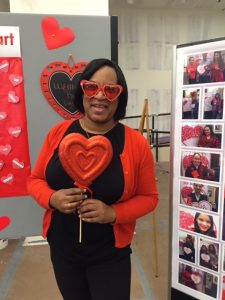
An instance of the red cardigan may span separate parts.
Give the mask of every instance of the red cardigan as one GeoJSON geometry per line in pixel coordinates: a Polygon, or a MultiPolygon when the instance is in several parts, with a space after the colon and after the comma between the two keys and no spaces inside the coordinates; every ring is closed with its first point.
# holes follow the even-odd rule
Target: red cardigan
{"type": "MultiPolygon", "coordinates": [[[[124,174],[124,190],[120,199],[112,205],[116,214],[116,222],[112,225],[115,238],[115,247],[121,248],[131,243],[135,226],[136,219],[154,210],[158,201],[158,197],[154,169],[154,162],[152,153],[144,137],[138,132],[126,126],[125,127],[125,138],[124,149],[120,156],[124,174]]],[[[27,183],[28,193],[36,200],[38,204],[46,210],[43,219],[43,236],[45,238],[51,221],[51,216],[52,210],[49,206],[49,200],[51,196],[55,191],[49,187],[45,179],[45,173],[46,167],[49,161],[67,129],[74,121],[70,120],[64,120],[56,125],[51,129],[46,137],[27,183]]]]}

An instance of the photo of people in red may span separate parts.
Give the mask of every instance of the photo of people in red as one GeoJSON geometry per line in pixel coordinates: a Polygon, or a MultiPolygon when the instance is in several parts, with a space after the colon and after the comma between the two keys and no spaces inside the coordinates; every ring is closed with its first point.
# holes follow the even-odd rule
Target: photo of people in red
{"type": "Polygon", "coordinates": [[[223,101],[224,95],[224,87],[208,87],[204,89],[204,97],[203,95],[204,101],[204,113],[203,118],[206,119],[223,119],[223,105],[224,99],[223,101]]]}
{"type": "Polygon", "coordinates": [[[191,84],[198,84],[214,82],[221,82],[225,81],[224,72],[225,74],[225,50],[220,51],[205,52],[198,54],[190,55],[185,58],[184,66],[183,83],[184,85],[191,84]]]}

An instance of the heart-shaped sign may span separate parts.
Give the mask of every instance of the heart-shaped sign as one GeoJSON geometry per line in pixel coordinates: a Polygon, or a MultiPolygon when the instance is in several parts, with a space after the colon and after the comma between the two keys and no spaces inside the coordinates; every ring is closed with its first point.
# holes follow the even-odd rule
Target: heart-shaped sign
{"type": "Polygon", "coordinates": [[[55,111],[61,116],[66,119],[76,118],[81,117],[77,110],[74,104],[74,91],[76,83],[87,64],[87,62],[78,62],[71,66],[63,62],[54,62],[47,65],[43,70],[41,74],[40,80],[40,84],[42,93],[48,102],[55,111]]]}
{"type": "Polygon", "coordinates": [[[192,250],[190,248],[186,247],[183,248],[185,249],[183,249],[186,254],[188,254],[192,253],[192,250]]]}
{"type": "Polygon", "coordinates": [[[6,216],[1,216],[0,219],[0,231],[6,228],[10,223],[10,219],[6,216]]]}
{"type": "Polygon", "coordinates": [[[195,284],[199,284],[201,281],[201,276],[196,274],[191,274],[191,278],[192,280],[195,284]]]}
{"type": "Polygon", "coordinates": [[[51,17],[45,17],[42,21],[42,32],[45,43],[48,49],[49,50],[50,50],[61,47],[68,44],[68,43],[72,42],[75,37],[74,33],[73,32],[70,28],[65,27],[63,28],[59,28],[59,26],[58,22],[55,18],[51,17]]]}
{"type": "Polygon", "coordinates": [[[75,185],[86,187],[90,185],[93,181],[96,178],[104,171],[109,164],[112,158],[112,146],[109,140],[105,137],[101,135],[94,136],[89,139],[78,133],[71,133],[64,138],[60,144],[59,149],[59,157],[62,164],[65,170],[68,174],[74,181],[75,185]]]}
{"type": "Polygon", "coordinates": [[[194,126],[184,125],[183,127],[182,125],[182,130],[181,137],[182,143],[187,146],[197,146],[197,143],[200,136],[203,130],[203,127],[199,125],[194,126]]]}
{"type": "Polygon", "coordinates": [[[205,261],[205,262],[209,262],[210,258],[211,257],[207,254],[203,253],[201,255],[201,259],[205,261]]]}

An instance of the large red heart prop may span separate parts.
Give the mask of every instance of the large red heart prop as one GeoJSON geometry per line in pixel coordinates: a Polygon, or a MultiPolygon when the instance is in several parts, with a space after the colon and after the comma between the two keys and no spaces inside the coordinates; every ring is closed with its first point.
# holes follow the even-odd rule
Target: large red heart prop
{"type": "Polygon", "coordinates": [[[77,118],[80,116],[74,104],[74,91],[76,83],[79,78],[79,76],[83,71],[87,64],[87,62],[77,62],[71,67],[67,64],[63,62],[52,62],[45,67],[41,73],[40,82],[42,93],[48,102],[55,111],[61,116],[66,119],[77,118]]]}
{"type": "Polygon", "coordinates": [[[10,223],[10,219],[6,216],[2,216],[1,218],[0,216],[0,231],[6,228],[10,223]]]}
{"type": "Polygon", "coordinates": [[[48,49],[49,50],[50,50],[61,47],[68,44],[68,43],[72,42],[75,36],[73,32],[70,28],[65,27],[60,29],[59,26],[58,22],[55,18],[51,17],[45,17],[42,21],[42,32],[45,43],[48,49]]]}
{"type": "Polygon", "coordinates": [[[60,144],[59,149],[59,157],[62,164],[65,170],[68,174],[74,181],[75,185],[86,187],[90,185],[93,181],[96,178],[104,171],[109,164],[112,158],[112,145],[108,139],[101,135],[94,136],[89,139],[78,133],[71,133],[64,138],[60,144]]]}

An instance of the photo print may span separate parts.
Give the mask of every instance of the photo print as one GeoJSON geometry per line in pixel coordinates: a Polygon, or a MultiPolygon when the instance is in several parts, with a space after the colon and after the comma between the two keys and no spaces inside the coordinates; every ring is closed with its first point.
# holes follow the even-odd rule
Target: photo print
{"type": "Polygon", "coordinates": [[[184,85],[199,84],[217,82],[221,82],[225,81],[225,76],[224,72],[225,66],[224,60],[225,54],[225,50],[214,50],[216,51],[204,52],[198,54],[188,55],[184,60],[184,66],[183,83],[184,85]]]}
{"type": "Polygon", "coordinates": [[[199,103],[200,93],[200,89],[193,88],[189,88],[184,90],[183,89],[182,102],[182,119],[198,119],[200,114],[199,111],[199,103]]]}
{"type": "Polygon", "coordinates": [[[179,272],[178,277],[179,283],[187,287],[197,291],[214,298],[217,298],[218,288],[218,277],[215,275],[201,270],[195,267],[186,264],[180,263],[179,264],[179,272]]]}
{"type": "Polygon", "coordinates": [[[218,272],[218,268],[219,262],[218,264],[219,258],[219,244],[205,239],[200,238],[199,253],[199,265],[201,266],[217,272],[218,272]]]}
{"type": "Polygon", "coordinates": [[[222,135],[223,125],[219,124],[209,124],[203,123],[205,124],[187,123],[183,123],[182,125],[181,136],[181,140],[182,146],[190,147],[194,147],[209,148],[221,149],[221,145],[222,135]]]}
{"type": "Polygon", "coordinates": [[[183,151],[181,155],[181,176],[186,176],[184,177],[191,178],[219,182],[220,180],[220,173],[221,155],[216,153],[197,152],[193,152],[183,151]]]}
{"type": "Polygon", "coordinates": [[[181,208],[179,212],[179,228],[182,229],[200,234],[213,238],[218,238],[219,222],[219,216],[209,214],[204,212],[186,208],[181,208]]]}
{"type": "Polygon", "coordinates": [[[214,86],[210,87],[204,88],[203,101],[204,105],[203,103],[203,119],[208,119],[219,120],[223,119],[224,96],[224,87],[215,87],[214,86]]]}
{"type": "Polygon", "coordinates": [[[180,184],[180,204],[197,208],[209,211],[218,212],[219,187],[216,187],[201,183],[202,182],[195,182],[181,181],[180,184]]]}
{"type": "Polygon", "coordinates": [[[195,236],[182,231],[179,231],[179,258],[190,262],[195,263],[195,257],[196,249],[195,251],[196,245],[196,238],[195,236]]]}

